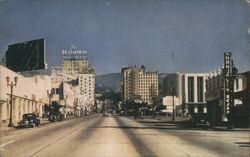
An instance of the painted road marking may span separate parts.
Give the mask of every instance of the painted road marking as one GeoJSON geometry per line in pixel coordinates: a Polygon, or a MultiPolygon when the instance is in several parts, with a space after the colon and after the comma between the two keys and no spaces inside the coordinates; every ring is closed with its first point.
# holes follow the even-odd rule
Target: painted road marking
{"type": "Polygon", "coordinates": [[[14,140],[12,141],[10,141],[6,143],[0,145],[0,150],[4,150],[4,147],[10,144],[16,142],[14,140]]]}

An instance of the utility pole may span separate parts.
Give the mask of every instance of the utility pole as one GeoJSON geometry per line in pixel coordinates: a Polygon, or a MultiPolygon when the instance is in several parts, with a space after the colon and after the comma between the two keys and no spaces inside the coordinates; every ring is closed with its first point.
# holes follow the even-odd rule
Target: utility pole
{"type": "Polygon", "coordinates": [[[175,121],[175,101],[174,103],[175,99],[174,101],[175,93],[175,88],[171,88],[172,99],[173,103],[173,110],[172,121],[175,121]]]}

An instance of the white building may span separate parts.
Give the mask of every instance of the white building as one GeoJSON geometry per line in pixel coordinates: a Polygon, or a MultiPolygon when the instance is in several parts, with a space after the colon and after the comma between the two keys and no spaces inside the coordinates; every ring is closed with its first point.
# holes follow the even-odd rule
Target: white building
{"type": "Polygon", "coordinates": [[[172,91],[174,90],[174,97],[175,95],[177,100],[175,104],[177,110],[183,110],[180,112],[187,113],[188,113],[192,115],[198,113],[206,113],[207,111],[205,97],[206,88],[205,87],[205,82],[206,76],[209,74],[205,73],[176,73],[172,74],[168,74],[164,79],[163,84],[163,97],[167,96],[171,96],[173,95],[172,91]]]}
{"type": "Polygon", "coordinates": [[[95,103],[95,74],[91,74],[91,73],[89,74],[79,74],[78,80],[79,80],[78,84],[80,87],[80,91],[81,95],[85,96],[87,100],[87,104],[93,106],[95,103]]]}
{"type": "Polygon", "coordinates": [[[62,69],[62,73],[72,75],[78,75],[80,73],[87,73],[92,72],[94,71],[90,64],[89,65],[89,61],[86,59],[76,60],[76,59],[74,60],[70,59],[68,60],[63,60],[62,69]]]}
{"type": "Polygon", "coordinates": [[[53,93],[52,100],[53,101],[58,101],[61,105],[73,106],[74,97],[74,93],[75,93],[74,89],[72,86],[73,83],[74,85],[74,81],[76,86],[76,77],[62,73],[60,70],[52,70],[51,75],[51,93],[53,93]]]}
{"type": "Polygon", "coordinates": [[[206,87],[205,84],[205,80],[208,74],[206,73],[184,73],[182,77],[182,96],[183,100],[182,102],[184,106],[184,108],[188,110],[188,111],[192,116],[192,114],[203,113],[207,113],[207,108],[205,98],[206,87]]]}
{"type": "Polygon", "coordinates": [[[80,50],[76,48],[71,48],[71,50],[64,50],[62,51],[63,59],[62,70],[62,74],[72,77],[72,78],[71,82],[69,78],[67,79],[69,84],[71,84],[73,89],[75,93],[74,100],[74,105],[78,107],[75,108],[82,110],[90,110],[94,108],[95,102],[95,72],[93,68],[90,64],[87,58],[87,52],[83,50],[80,50]]]}
{"type": "Polygon", "coordinates": [[[25,77],[20,74],[17,73],[10,70],[5,67],[0,65],[0,124],[4,126],[9,123],[10,113],[10,88],[7,84],[6,78],[7,76],[10,78],[10,82],[12,81],[14,84],[14,77],[18,77],[17,83],[15,87],[13,87],[13,102],[12,115],[13,123],[16,125],[19,120],[21,119],[23,114],[26,113],[35,113],[41,116],[43,115],[44,105],[48,103],[48,99],[47,92],[50,88],[51,83],[50,80],[50,76],[44,75],[37,75],[29,77],[25,77]]]}

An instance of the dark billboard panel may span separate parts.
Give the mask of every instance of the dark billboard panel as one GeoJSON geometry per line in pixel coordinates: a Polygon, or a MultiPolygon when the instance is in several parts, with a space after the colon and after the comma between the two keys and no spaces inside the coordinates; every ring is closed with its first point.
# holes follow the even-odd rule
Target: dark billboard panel
{"type": "Polygon", "coordinates": [[[46,65],[45,58],[45,40],[43,39],[39,39],[35,40],[19,43],[11,45],[8,46],[8,49],[6,53],[6,67],[16,72],[29,71],[34,70],[45,69],[46,65]]]}

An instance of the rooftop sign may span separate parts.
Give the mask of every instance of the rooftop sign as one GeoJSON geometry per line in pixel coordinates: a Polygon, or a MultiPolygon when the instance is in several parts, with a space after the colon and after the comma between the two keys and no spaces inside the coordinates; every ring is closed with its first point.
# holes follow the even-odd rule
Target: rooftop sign
{"type": "Polygon", "coordinates": [[[64,60],[79,60],[86,59],[87,57],[87,51],[85,50],[81,50],[74,48],[75,49],[66,50],[62,50],[62,56],[64,60]]]}

